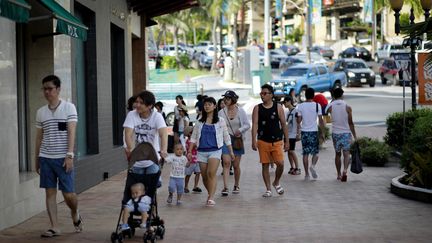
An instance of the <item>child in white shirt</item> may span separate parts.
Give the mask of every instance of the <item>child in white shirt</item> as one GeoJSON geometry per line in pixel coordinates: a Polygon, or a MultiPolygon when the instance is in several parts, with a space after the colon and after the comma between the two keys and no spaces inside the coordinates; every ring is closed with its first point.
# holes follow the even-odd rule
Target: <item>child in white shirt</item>
{"type": "Polygon", "coordinates": [[[169,192],[169,197],[168,195],[167,203],[171,204],[172,202],[174,192],[177,192],[177,205],[181,205],[181,197],[184,191],[185,167],[189,167],[188,159],[184,155],[183,145],[179,143],[174,146],[174,155],[169,156],[164,160],[169,164],[171,164],[171,168],[170,179],[168,188],[169,192]]]}
{"type": "Polygon", "coordinates": [[[141,219],[142,219],[141,223],[140,228],[146,228],[146,222],[148,217],[148,213],[146,213],[150,210],[151,198],[145,195],[145,186],[141,183],[137,183],[132,185],[130,189],[132,198],[126,204],[123,209],[123,223],[121,226],[122,231],[130,229],[129,225],[127,223],[131,212],[137,211],[141,213],[141,219]]]}

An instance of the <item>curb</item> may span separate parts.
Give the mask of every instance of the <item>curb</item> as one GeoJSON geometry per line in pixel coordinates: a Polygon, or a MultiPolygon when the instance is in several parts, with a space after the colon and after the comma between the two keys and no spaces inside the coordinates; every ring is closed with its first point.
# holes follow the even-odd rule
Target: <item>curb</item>
{"type": "Polygon", "coordinates": [[[427,203],[432,203],[432,190],[428,189],[411,186],[400,183],[399,180],[407,174],[403,174],[392,179],[391,186],[391,192],[401,197],[410,199],[427,203]]]}

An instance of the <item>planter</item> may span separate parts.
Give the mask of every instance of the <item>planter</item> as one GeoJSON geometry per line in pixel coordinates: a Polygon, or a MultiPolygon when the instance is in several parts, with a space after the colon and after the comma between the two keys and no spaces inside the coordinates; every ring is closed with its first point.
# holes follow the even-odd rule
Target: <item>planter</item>
{"type": "Polygon", "coordinates": [[[391,192],[401,197],[411,199],[428,203],[432,203],[432,190],[428,189],[422,188],[406,185],[402,183],[399,182],[400,179],[405,176],[405,174],[399,176],[392,179],[391,188],[391,192]]]}

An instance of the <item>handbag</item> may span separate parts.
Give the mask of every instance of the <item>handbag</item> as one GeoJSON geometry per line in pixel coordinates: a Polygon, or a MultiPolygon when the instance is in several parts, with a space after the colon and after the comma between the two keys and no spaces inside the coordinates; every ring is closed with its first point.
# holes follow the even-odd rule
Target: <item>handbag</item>
{"type": "MultiPolygon", "coordinates": [[[[231,135],[232,144],[232,148],[235,150],[240,150],[244,148],[243,139],[242,135],[238,136],[239,137],[231,135]]],[[[234,132],[231,125],[228,117],[225,111],[225,109],[222,110],[227,118],[229,126],[233,134],[234,134],[234,132]]]]}
{"type": "Polygon", "coordinates": [[[363,171],[362,167],[362,163],[360,155],[360,150],[359,145],[356,141],[353,145],[354,147],[352,151],[351,158],[351,169],[350,169],[352,173],[359,174],[363,171]]]}

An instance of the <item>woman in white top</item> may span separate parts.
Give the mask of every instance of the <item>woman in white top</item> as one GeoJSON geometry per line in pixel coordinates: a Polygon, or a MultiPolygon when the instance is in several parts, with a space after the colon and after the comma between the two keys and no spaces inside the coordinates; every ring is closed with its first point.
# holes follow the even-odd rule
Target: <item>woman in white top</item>
{"type": "Polygon", "coordinates": [[[183,97],[182,95],[177,95],[176,98],[176,102],[177,106],[174,107],[175,120],[174,123],[173,127],[174,139],[174,144],[179,143],[180,141],[179,126],[180,118],[181,120],[179,109],[183,108],[181,107],[186,107],[186,103],[184,102],[183,97]]]}
{"type": "Polygon", "coordinates": [[[208,192],[208,196],[206,204],[208,206],[214,206],[215,204],[214,197],[216,189],[217,183],[216,173],[219,165],[222,152],[222,148],[225,142],[230,152],[231,157],[234,161],[235,157],[231,145],[231,141],[226,124],[224,119],[219,117],[216,108],[216,100],[212,97],[208,97],[204,99],[204,108],[201,118],[194,127],[193,132],[190,138],[190,144],[187,156],[188,156],[189,162],[192,158],[192,149],[196,146],[198,151],[197,158],[199,163],[204,185],[208,192]]]}
{"type": "MultiPolygon", "coordinates": [[[[129,159],[131,153],[135,146],[143,142],[148,142],[152,144],[160,159],[160,157],[166,158],[167,154],[167,144],[168,138],[166,124],[161,114],[154,109],[155,97],[153,93],[149,91],[143,91],[137,95],[135,106],[136,104],[136,109],[128,113],[123,125],[124,129],[125,139],[126,144],[125,151],[128,158],[129,159]]],[[[136,161],[131,167],[129,172],[135,174],[157,174],[160,170],[159,166],[150,160],[144,160],[142,161],[136,161]]],[[[130,198],[130,192],[129,187],[137,182],[128,174],[123,202],[126,203],[130,198]]]]}
{"type": "MultiPolygon", "coordinates": [[[[236,137],[242,139],[243,142],[246,131],[250,129],[250,124],[244,109],[238,106],[237,101],[239,97],[234,91],[229,90],[223,95],[224,99],[225,108],[219,111],[219,116],[225,119],[228,129],[229,134],[231,138],[231,144],[233,144],[236,137]]],[[[234,185],[232,193],[236,194],[240,193],[239,181],[241,172],[240,167],[241,156],[245,153],[244,148],[239,148],[233,149],[235,156],[233,163],[234,171],[234,185]]],[[[222,191],[222,196],[228,196],[229,191],[227,184],[228,176],[231,163],[231,157],[227,146],[224,146],[222,150],[223,168],[223,177],[224,187],[222,191]]]]}

